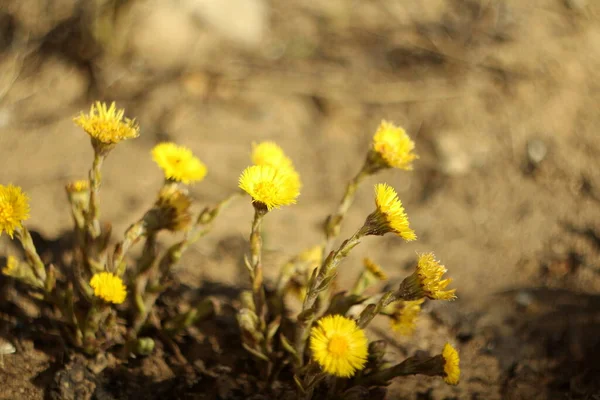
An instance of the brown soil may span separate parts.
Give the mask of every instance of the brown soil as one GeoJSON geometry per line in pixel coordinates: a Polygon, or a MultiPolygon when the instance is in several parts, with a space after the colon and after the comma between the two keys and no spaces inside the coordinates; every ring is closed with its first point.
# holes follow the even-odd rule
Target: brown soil
{"type": "MultiPolygon", "coordinates": [[[[600,3],[582,0],[499,1],[451,0],[408,2],[381,0],[357,2],[267,1],[268,32],[258,41],[245,40],[173,6],[147,1],[126,8],[113,35],[98,42],[80,26],[91,17],[72,1],[7,0],[0,7],[0,183],[18,183],[31,197],[32,215],[27,225],[46,239],[49,257],[68,238],[56,239],[71,227],[63,186],[66,181],[86,176],[92,154],[88,139],[70,119],[96,99],[115,100],[140,122],[143,135],[116,148],[106,163],[101,199],[102,218],[112,222],[116,237],[150,205],[162,178],[147,153],[155,143],[167,138],[188,146],[210,167],[207,179],[191,189],[199,205],[215,203],[235,190],[238,173],[247,165],[252,141],[276,140],[296,162],[305,186],[298,205],[269,214],[265,228],[267,279],[281,261],[321,239],[320,224],[340,199],[345,183],[359,168],[373,132],[382,117],[403,125],[415,139],[420,157],[413,172],[386,171],[362,185],[340,236],[351,234],[372,208],[372,183],[386,181],[397,189],[420,240],[409,245],[394,237],[367,239],[353,252],[340,273],[340,287],[350,286],[365,255],[384,265],[393,282],[405,276],[417,252],[434,251],[449,269],[460,299],[452,303],[428,302],[414,337],[404,338],[391,333],[385,320],[377,320],[368,336],[388,339],[390,360],[400,359],[421,350],[437,354],[447,340],[457,345],[461,355],[462,381],[457,387],[447,387],[440,378],[409,377],[392,383],[387,399],[600,399],[600,181],[600,109],[600,3]]],[[[250,398],[258,383],[239,371],[250,371],[248,356],[238,350],[235,323],[227,306],[218,319],[195,327],[177,343],[160,342],[154,355],[121,364],[112,359],[82,360],[63,343],[54,322],[10,280],[0,276],[0,338],[15,344],[17,352],[4,356],[0,374],[0,399],[87,398],[105,399],[146,398],[250,398]]],[[[252,211],[246,201],[237,201],[219,218],[212,233],[187,252],[178,271],[178,281],[188,283],[160,301],[166,313],[190,296],[211,294],[230,304],[247,281],[243,264],[252,211]]],[[[246,16],[232,13],[226,23],[244,25],[246,16]]],[[[4,236],[1,256],[13,246],[4,236]]]]}

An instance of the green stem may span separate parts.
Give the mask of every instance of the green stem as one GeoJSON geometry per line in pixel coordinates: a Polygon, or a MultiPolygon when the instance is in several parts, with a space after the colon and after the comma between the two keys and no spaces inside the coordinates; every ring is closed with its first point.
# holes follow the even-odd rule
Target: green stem
{"type": "Polygon", "coordinates": [[[384,385],[395,377],[420,374],[430,376],[444,376],[444,366],[445,362],[441,354],[436,356],[427,358],[415,357],[411,357],[398,364],[362,378],[358,380],[357,385],[367,386],[374,385],[384,385]]]}
{"type": "Polygon", "coordinates": [[[299,364],[298,367],[302,367],[306,343],[311,326],[316,318],[318,312],[317,307],[317,300],[323,292],[328,290],[332,282],[336,275],[337,268],[339,264],[358,243],[365,233],[362,227],[351,237],[343,242],[335,252],[331,252],[317,272],[314,273],[309,282],[301,313],[298,316],[298,320],[296,325],[295,348],[298,355],[299,364]]]}
{"type": "Polygon", "coordinates": [[[134,244],[138,242],[141,237],[147,234],[146,225],[144,219],[142,219],[130,226],[126,231],[124,235],[124,239],[119,243],[115,247],[112,259],[112,271],[119,276],[123,275],[126,269],[126,264],[124,260],[125,255],[134,244]]]}
{"type": "Polygon", "coordinates": [[[325,224],[325,236],[323,256],[324,258],[332,251],[334,242],[340,232],[341,224],[354,200],[357,189],[362,180],[369,175],[367,169],[364,165],[363,167],[352,180],[348,183],[343,197],[335,213],[327,217],[325,224]]]}
{"type": "Polygon", "coordinates": [[[90,236],[94,239],[100,235],[100,224],[98,219],[99,213],[99,206],[98,199],[102,176],[101,173],[101,169],[105,156],[96,151],[94,157],[92,167],[89,173],[90,187],[90,196],[88,209],[86,215],[86,225],[90,236]]]}
{"type": "Polygon", "coordinates": [[[25,253],[27,261],[32,268],[36,276],[42,283],[46,283],[47,274],[45,265],[41,258],[37,252],[30,233],[27,228],[23,226],[23,227],[15,229],[15,233],[19,241],[20,241],[25,253]]]}
{"type": "Polygon", "coordinates": [[[267,211],[266,208],[263,208],[259,205],[255,206],[255,211],[250,238],[251,258],[251,263],[250,276],[255,308],[256,313],[259,317],[261,325],[261,330],[265,330],[266,324],[265,319],[266,315],[265,304],[265,293],[263,285],[262,252],[262,239],[261,234],[262,220],[267,211]]]}
{"type": "Polygon", "coordinates": [[[358,325],[360,329],[365,329],[375,316],[376,316],[386,307],[398,299],[396,291],[390,291],[383,294],[382,296],[376,304],[369,304],[361,313],[358,319],[358,325]]]}

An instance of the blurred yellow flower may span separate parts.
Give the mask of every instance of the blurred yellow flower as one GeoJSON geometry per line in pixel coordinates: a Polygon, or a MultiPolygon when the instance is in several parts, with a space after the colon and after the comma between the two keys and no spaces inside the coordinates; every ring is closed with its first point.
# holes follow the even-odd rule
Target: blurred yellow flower
{"type": "Polygon", "coordinates": [[[135,138],[139,136],[139,128],[135,120],[124,118],[124,109],[118,110],[114,101],[109,107],[104,103],[98,101],[91,106],[89,114],[80,113],[80,115],[74,118],[74,122],[84,130],[92,138],[106,145],[115,144],[127,139],[135,138]]]}
{"type": "Polygon", "coordinates": [[[292,161],[287,157],[281,147],[275,143],[270,141],[266,141],[258,144],[252,144],[252,162],[256,165],[268,165],[277,168],[288,168],[293,167],[292,161]]]}
{"type": "Polygon", "coordinates": [[[79,180],[68,183],[66,186],[66,190],[70,193],[78,193],[85,192],[89,191],[89,180],[79,180]]]}
{"type": "Polygon", "coordinates": [[[4,274],[8,276],[11,276],[16,271],[18,266],[19,266],[19,262],[17,258],[11,255],[9,255],[7,259],[7,263],[5,267],[3,267],[2,272],[4,274]]]}
{"type": "Polygon", "coordinates": [[[15,229],[22,228],[22,222],[29,218],[30,209],[28,196],[24,193],[20,187],[9,184],[8,186],[0,185],[0,235],[4,230],[12,239],[15,229]]]}
{"type": "Polygon", "coordinates": [[[364,258],[363,263],[365,269],[378,279],[383,281],[387,279],[387,275],[386,274],[383,270],[380,265],[377,264],[368,258],[364,258]]]}
{"type": "Polygon", "coordinates": [[[156,229],[167,229],[171,231],[182,231],[189,228],[191,221],[191,216],[190,212],[191,200],[187,194],[187,192],[172,185],[167,185],[161,189],[158,199],[153,210],[148,214],[152,216],[152,221],[148,221],[149,228],[156,229]]]}
{"type": "Polygon", "coordinates": [[[416,240],[416,233],[410,228],[408,218],[401,201],[399,200],[395,191],[392,187],[386,184],[375,184],[375,201],[377,209],[376,214],[376,219],[381,232],[374,234],[383,234],[387,232],[393,232],[407,241],[411,241],[416,240]]]}
{"type": "Polygon", "coordinates": [[[94,295],[109,303],[120,304],[124,302],[127,294],[126,288],[121,279],[112,273],[106,272],[101,272],[93,275],[90,281],[90,285],[94,290],[94,295]]]}
{"type": "Polygon", "coordinates": [[[421,310],[421,306],[425,299],[423,298],[417,300],[401,301],[396,305],[396,309],[391,317],[391,323],[392,329],[401,335],[408,336],[412,335],[416,327],[416,321],[421,310]]]}
{"type": "Polygon", "coordinates": [[[442,355],[445,362],[444,367],[444,371],[445,375],[444,380],[447,384],[452,385],[457,385],[459,381],[460,377],[460,358],[457,350],[452,347],[449,343],[446,343],[443,350],[442,355]]]}
{"type": "Polygon", "coordinates": [[[407,134],[404,129],[384,120],[381,123],[373,138],[373,150],[379,154],[387,165],[387,166],[406,170],[413,170],[412,162],[419,157],[413,153],[415,147],[414,143],[407,134]]]}
{"type": "Polygon", "coordinates": [[[422,290],[425,296],[432,299],[445,300],[454,300],[456,297],[455,293],[456,289],[448,290],[444,290],[452,280],[449,278],[442,280],[442,277],[448,270],[436,260],[433,253],[419,254],[418,266],[417,264],[416,273],[422,290]]]}
{"type": "Polygon", "coordinates": [[[310,347],[312,351],[312,357],[321,367],[326,373],[341,377],[350,377],[354,375],[356,371],[364,369],[368,354],[368,341],[364,331],[358,327],[355,321],[340,315],[330,315],[322,318],[318,321],[318,325],[312,328],[310,339],[310,347]]]}
{"type": "Polygon", "coordinates": [[[151,152],[153,159],[163,171],[166,179],[188,184],[200,181],[206,176],[207,171],[206,167],[187,147],[179,146],[174,143],[168,142],[157,144],[151,152]]]}
{"type": "Polygon", "coordinates": [[[295,204],[299,194],[300,184],[298,175],[287,169],[279,169],[266,165],[254,165],[246,168],[242,173],[239,179],[239,187],[246,192],[252,197],[254,202],[262,203],[270,210],[285,205],[295,204]]]}

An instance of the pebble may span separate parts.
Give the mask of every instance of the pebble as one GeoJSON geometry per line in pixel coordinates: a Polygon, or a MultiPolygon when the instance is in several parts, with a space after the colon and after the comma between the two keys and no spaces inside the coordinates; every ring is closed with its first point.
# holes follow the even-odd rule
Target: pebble
{"type": "Polygon", "coordinates": [[[527,155],[530,162],[535,166],[542,162],[545,158],[548,150],[546,144],[542,140],[538,139],[532,139],[527,142],[527,155]]]}

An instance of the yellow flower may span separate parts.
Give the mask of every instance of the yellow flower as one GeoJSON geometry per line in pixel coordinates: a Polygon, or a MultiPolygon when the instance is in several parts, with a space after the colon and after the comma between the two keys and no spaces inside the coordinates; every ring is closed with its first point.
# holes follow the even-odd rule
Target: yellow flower
{"type": "Polygon", "coordinates": [[[28,196],[24,193],[20,187],[9,184],[8,186],[0,185],[0,235],[4,230],[12,239],[15,229],[22,229],[22,222],[29,218],[30,207],[28,201],[28,196]]]}
{"type": "Polygon", "coordinates": [[[7,263],[5,267],[2,269],[2,273],[8,276],[12,276],[17,269],[19,265],[19,262],[17,258],[11,255],[9,255],[7,259],[7,263]]]}
{"type": "Polygon", "coordinates": [[[206,166],[197,158],[193,154],[190,149],[183,146],[179,146],[173,143],[166,142],[156,145],[151,152],[153,159],[163,171],[166,179],[181,182],[185,184],[201,181],[205,176],[207,172],[206,166]]]}
{"type": "Polygon", "coordinates": [[[401,201],[398,198],[394,189],[386,184],[375,184],[375,201],[377,209],[367,219],[365,226],[368,235],[382,235],[389,232],[393,232],[407,241],[412,241],[416,239],[416,233],[410,228],[408,218],[401,201]]]}
{"type": "Polygon", "coordinates": [[[67,192],[72,193],[78,193],[85,192],[89,191],[89,180],[76,180],[78,181],[74,181],[67,184],[66,187],[67,192]]]}
{"type": "Polygon", "coordinates": [[[124,109],[117,110],[116,106],[114,102],[109,107],[104,103],[97,101],[90,109],[90,113],[86,115],[82,113],[73,120],[79,126],[94,139],[101,143],[106,145],[115,144],[127,139],[135,138],[139,136],[139,128],[135,120],[124,118],[124,109]]]}
{"type": "Polygon", "coordinates": [[[254,165],[265,165],[280,169],[286,169],[293,175],[298,182],[299,190],[301,187],[301,182],[300,177],[291,160],[285,154],[281,147],[273,142],[267,141],[257,144],[253,144],[252,159],[254,165]]]}
{"type": "Polygon", "coordinates": [[[452,385],[457,385],[459,381],[460,377],[460,369],[459,365],[460,361],[459,355],[456,349],[455,349],[448,343],[446,343],[443,350],[442,355],[445,362],[444,367],[444,371],[445,375],[444,380],[447,384],[452,385]]]}
{"type": "Polygon", "coordinates": [[[121,279],[109,272],[101,272],[93,275],[90,281],[90,285],[94,290],[94,295],[104,300],[104,301],[116,304],[120,304],[124,302],[127,294],[126,288],[121,279]]]}
{"type": "Polygon", "coordinates": [[[373,138],[373,150],[380,155],[384,162],[389,167],[397,168],[407,170],[413,170],[412,162],[419,157],[413,153],[415,147],[414,143],[407,134],[404,129],[384,120],[381,123],[373,138]]]}
{"type": "Polygon", "coordinates": [[[147,214],[146,219],[148,229],[153,230],[166,229],[172,231],[182,231],[188,229],[191,222],[191,216],[190,211],[191,201],[185,190],[181,190],[174,185],[167,185],[160,190],[159,196],[154,208],[147,214]]]}
{"type": "Polygon", "coordinates": [[[456,298],[455,293],[456,289],[448,290],[444,290],[452,280],[449,278],[442,280],[442,277],[448,270],[436,260],[433,253],[427,253],[419,256],[416,272],[422,290],[427,298],[445,300],[453,300],[456,298]]]}
{"type": "Polygon", "coordinates": [[[311,331],[310,344],[313,359],[317,362],[326,373],[341,377],[350,377],[354,375],[356,371],[364,369],[368,354],[368,340],[363,330],[358,327],[355,321],[340,315],[331,315],[321,318],[318,322],[318,326],[313,327],[311,331]]]}
{"type": "Polygon", "coordinates": [[[266,165],[247,167],[242,173],[239,179],[239,187],[249,194],[253,199],[253,201],[263,204],[270,210],[285,205],[295,204],[299,193],[300,183],[297,175],[287,169],[279,169],[266,165]]]}
{"type": "Polygon", "coordinates": [[[368,258],[364,258],[363,262],[365,269],[378,279],[383,281],[387,279],[387,276],[385,272],[380,266],[368,258]]]}
{"type": "Polygon", "coordinates": [[[292,161],[287,157],[282,149],[276,143],[267,141],[256,144],[253,143],[252,158],[252,162],[256,165],[268,165],[277,168],[293,168],[292,161]]]}
{"type": "Polygon", "coordinates": [[[416,327],[416,321],[421,309],[421,305],[424,301],[424,297],[420,299],[409,301],[399,301],[396,306],[397,308],[392,316],[391,323],[392,329],[400,334],[400,335],[409,336],[413,333],[416,327]]]}

